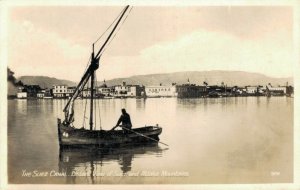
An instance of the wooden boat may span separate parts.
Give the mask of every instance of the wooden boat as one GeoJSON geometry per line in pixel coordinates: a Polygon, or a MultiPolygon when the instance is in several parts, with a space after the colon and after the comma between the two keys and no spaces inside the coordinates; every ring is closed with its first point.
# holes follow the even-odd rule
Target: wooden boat
{"type": "Polygon", "coordinates": [[[133,129],[127,133],[122,130],[116,130],[112,131],[108,130],[88,130],[83,128],[77,129],[69,125],[63,124],[59,118],[58,120],[58,131],[59,143],[61,147],[87,147],[110,148],[114,148],[126,145],[138,144],[149,143],[155,141],[159,141],[159,136],[162,132],[162,128],[158,126],[149,126],[138,128],[133,129]]]}
{"type": "Polygon", "coordinates": [[[59,143],[60,147],[66,146],[71,147],[93,147],[106,148],[117,147],[121,145],[128,144],[136,143],[159,142],[159,136],[162,132],[162,128],[158,126],[148,126],[132,129],[123,128],[123,130],[116,130],[112,131],[108,130],[94,130],[94,122],[93,117],[95,84],[95,72],[99,66],[99,61],[102,54],[106,46],[107,45],[125,14],[128,10],[129,6],[126,6],[121,13],[112,29],[107,38],[97,53],[94,53],[94,43],[92,48],[93,50],[91,56],[90,63],[85,72],[83,76],[71,97],[69,98],[67,103],[64,109],[65,117],[63,123],[61,119],[58,119],[58,135],[59,143]],[[74,117],[74,102],[84,89],[85,86],[90,79],[90,88],[91,92],[90,103],[90,110],[89,129],[82,128],[80,129],[73,127],[74,117]]]}

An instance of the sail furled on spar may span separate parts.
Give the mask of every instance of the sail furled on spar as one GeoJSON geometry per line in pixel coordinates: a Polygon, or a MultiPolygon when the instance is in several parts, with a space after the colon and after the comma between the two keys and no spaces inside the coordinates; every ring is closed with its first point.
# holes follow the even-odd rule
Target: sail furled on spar
{"type": "MultiPolygon", "coordinates": [[[[89,79],[94,80],[94,73],[99,67],[99,61],[102,54],[105,48],[105,47],[111,39],[112,36],[127,11],[129,7],[129,5],[127,5],[122,11],[119,17],[118,18],[116,23],[105,41],[95,56],[94,49],[94,43],[93,46],[93,50],[90,61],[90,64],[88,68],[84,74],[81,80],[77,86],[72,96],[68,101],[63,111],[64,111],[65,115],[64,123],[69,124],[73,122],[74,122],[74,102],[76,98],[80,95],[89,79]]],[[[94,86],[91,86],[92,93],[91,94],[92,96],[93,92],[94,86]]],[[[93,101],[92,99],[91,97],[91,101],[93,101]]]]}
{"type": "Polygon", "coordinates": [[[69,100],[63,111],[65,112],[65,122],[68,123],[72,123],[74,120],[74,102],[75,100],[83,90],[86,84],[95,70],[97,70],[99,66],[99,61],[100,57],[96,58],[94,58],[94,53],[92,53],[92,59],[91,63],[83,76],[81,80],[77,86],[72,96],[69,100]]]}
{"type": "MultiPolygon", "coordinates": [[[[68,101],[64,109],[65,118],[63,123],[59,117],[57,121],[58,139],[60,148],[68,147],[68,149],[72,147],[77,148],[100,148],[109,149],[119,147],[122,145],[132,145],[157,142],[166,145],[168,145],[159,141],[159,136],[162,132],[162,127],[158,126],[148,126],[131,129],[123,128],[123,130],[102,130],[100,125],[100,130],[96,130],[96,110],[93,118],[93,110],[94,108],[93,99],[95,80],[97,80],[95,71],[100,67],[100,58],[107,47],[116,35],[115,31],[118,31],[118,25],[121,26],[125,21],[131,9],[128,10],[129,6],[126,6],[103,34],[109,34],[105,39],[105,42],[100,44],[101,47],[98,52],[94,52],[94,45],[98,40],[93,43],[93,48],[90,59],[88,62],[86,70],[83,75],[74,92],[68,101]],[[80,129],[73,127],[74,117],[74,103],[77,97],[80,96],[86,85],[90,80],[90,89],[87,89],[91,92],[90,101],[90,127],[89,131],[84,126],[80,129]],[[126,12],[128,12],[127,16],[121,21],[126,12]],[[128,132],[124,133],[124,130],[129,130],[128,132]],[[95,129],[93,126],[95,121],[95,129]]],[[[84,109],[84,125],[85,121],[86,106],[84,109]]]]}

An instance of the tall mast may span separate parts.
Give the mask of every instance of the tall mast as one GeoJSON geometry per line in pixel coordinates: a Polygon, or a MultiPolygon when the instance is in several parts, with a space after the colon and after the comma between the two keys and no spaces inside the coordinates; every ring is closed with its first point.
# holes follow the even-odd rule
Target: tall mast
{"type": "MultiPolygon", "coordinates": [[[[90,108],[90,123],[89,121],[90,126],[90,130],[93,130],[93,100],[94,92],[93,94],[94,90],[94,85],[95,71],[92,71],[91,76],[91,93],[90,108]]],[[[94,60],[95,59],[94,54],[94,43],[93,45],[92,60],[94,60]]]]}
{"type": "Polygon", "coordinates": [[[122,19],[129,7],[129,5],[127,5],[124,9],[120,17],[114,27],[111,32],[102,46],[99,50],[97,54],[96,55],[97,58],[103,50],[106,45],[112,36],[112,35],[116,29],[122,19]]]}
{"type": "Polygon", "coordinates": [[[94,93],[93,95],[94,90],[94,86],[95,70],[97,70],[99,66],[99,60],[103,51],[117,28],[123,17],[127,11],[129,7],[129,5],[125,7],[121,13],[121,15],[118,19],[112,30],[104,43],[99,50],[95,56],[94,49],[94,43],[93,46],[93,50],[91,58],[91,62],[89,66],[83,76],[76,88],[72,96],[68,101],[63,111],[65,112],[65,118],[64,122],[68,124],[72,123],[74,120],[73,115],[74,117],[74,102],[75,100],[83,90],[85,86],[89,79],[91,79],[91,94],[90,121],[90,130],[94,129],[93,128],[93,99],[94,93]]]}

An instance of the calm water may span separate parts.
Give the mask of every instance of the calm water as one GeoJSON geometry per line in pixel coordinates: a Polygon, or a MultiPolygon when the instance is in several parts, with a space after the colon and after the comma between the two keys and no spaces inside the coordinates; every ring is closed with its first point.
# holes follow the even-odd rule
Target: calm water
{"type": "MultiPolygon", "coordinates": [[[[95,100],[101,109],[97,111],[97,129],[110,129],[116,124],[121,108],[126,108],[131,116],[134,127],[140,127],[149,124],[158,124],[164,128],[160,137],[161,141],[168,143],[169,147],[162,145],[151,145],[144,147],[131,147],[113,150],[109,152],[83,151],[74,150],[66,151],[59,151],[57,135],[57,117],[63,118],[62,110],[67,100],[8,100],[8,157],[9,183],[118,183],[122,184],[129,183],[247,183],[293,182],[293,99],[284,97],[239,97],[237,98],[202,99],[192,99],[182,100],[173,98],[95,100]],[[54,177],[58,173],[67,175],[67,177],[54,177]]],[[[77,100],[75,107],[75,125],[79,128],[84,125],[83,114],[86,100],[77,100]]]]}

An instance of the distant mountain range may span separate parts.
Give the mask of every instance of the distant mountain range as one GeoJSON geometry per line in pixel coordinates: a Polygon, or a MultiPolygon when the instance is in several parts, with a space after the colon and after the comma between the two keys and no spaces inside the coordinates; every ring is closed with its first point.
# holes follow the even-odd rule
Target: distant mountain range
{"type": "Polygon", "coordinates": [[[256,73],[245,72],[239,71],[190,71],[188,72],[181,72],[160,74],[138,75],[126,78],[119,78],[107,81],[105,82],[109,85],[113,85],[120,84],[124,81],[129,84],[142,84],[146,86],[153,85],[158,85],[161,83],[164,85],[168,85],[173,83],[182,84],[188,83],[188,80],[192,84],[202,85],[205,80],[209,85],[219,85],[223,82],[229,86],[238,85],[236,86],[257,85],[265,85],[269,83],[273,85],[285,85],[287,81],[289,84],[293,84],[293,78],[289,77],[290,78],[277,78],[269,77],[265,75],[256,73]]]}
{"type": "MultiPolygon", "coordinates": [[[[257,73],[244,72],[240,71],[190,71],[188,72],[184,72],[166,73],[160,74],[138,75],[125,78],[118,78],[106,81],[106,84],[109,86],[122,84],[122,82],[126,82],[128,84],[135,84],[148,86],[157,85],[169,85],[173,83],[182,84],[188,83],[188,81],[192,84],[202,85],[205,80],[209,85],[219,85],[223,82],[229,86],[233,86],[235,85],[239,86],[254,85],[266,85],[270,83],[275,86],[280,85],[285,85],[287,81],[291,85],[293,85],[293,77],[283,78],[279,78],[269,77],[265,75],[257,73]]],[[[50,88],[54,85],[64,84],[70,86],[76,86],[76,83],[72,81],[53,78],[48,77],[44,76],[23,76],[17,79],[20,80],[25,84],[35,84],[39,85],[43,88],[50,88]]],[[[104,81],[98,81],[102,83],[104,81]]]]}
{"type": "Polygon", "coordinates": [[[72,81],[62,79],[52,78],[54,77],[40,76],[22,76],[17,79],[20,80],[24,83],[22,84],[31,85],[38,85],[43,88],[50,88],[54,85],[61,85],[76,86],[76,83],[72,81]]]}

